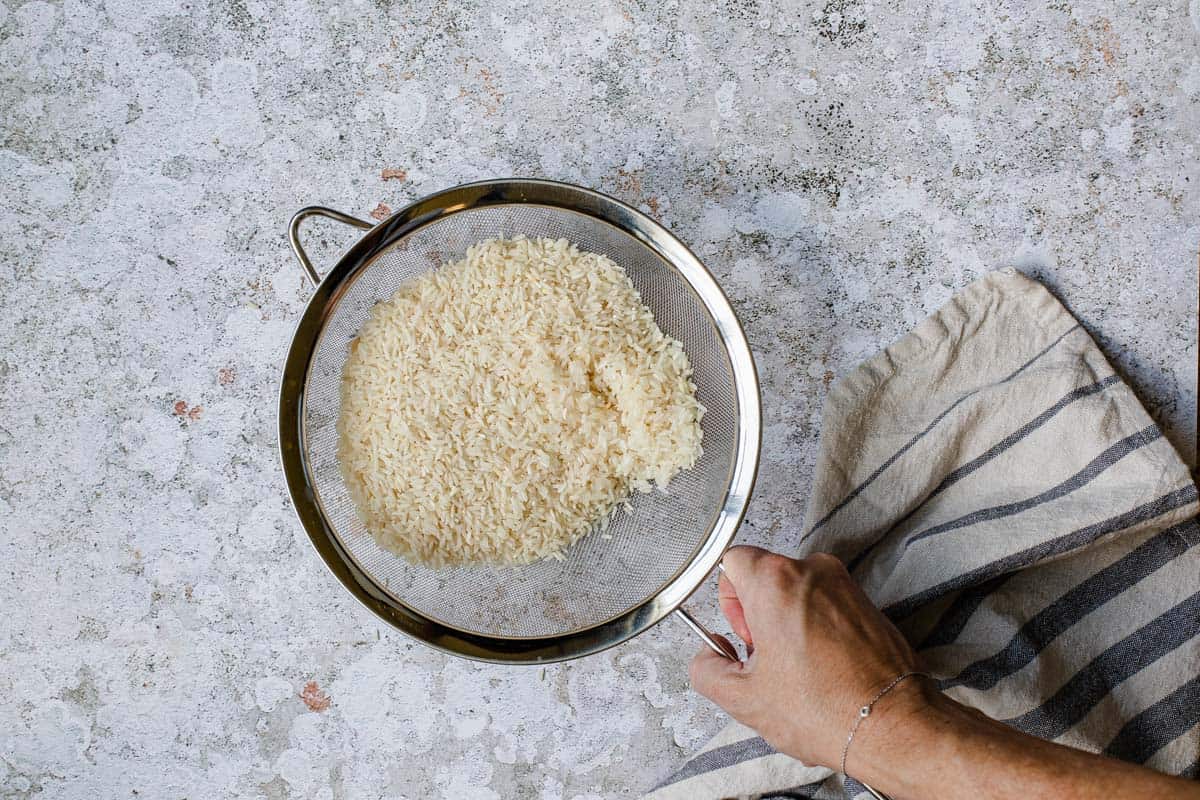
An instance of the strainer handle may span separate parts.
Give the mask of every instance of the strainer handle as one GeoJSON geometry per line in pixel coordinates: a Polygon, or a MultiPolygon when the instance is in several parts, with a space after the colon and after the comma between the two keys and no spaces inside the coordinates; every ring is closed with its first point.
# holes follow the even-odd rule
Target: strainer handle
{"type": "Polygon", "coordinates": [[[310,216],[322,216],[364,230],[373,228],[374,224],[326,207],[310,206],[302,209],[294,214],[290,222],[288,231],[289,241],[294,253],[314,287],[320,283],[321,277],[316,270],[300,242],[299,235],[300,224],[310,216]]]}
{"type": "Polygon", "coordinates": [[[718,638],[710,632],[683,607],[677,607],[675,612],[705,643],[713,651],[733,661],[740,661],[737,651],[727,641],[718,638]]]}

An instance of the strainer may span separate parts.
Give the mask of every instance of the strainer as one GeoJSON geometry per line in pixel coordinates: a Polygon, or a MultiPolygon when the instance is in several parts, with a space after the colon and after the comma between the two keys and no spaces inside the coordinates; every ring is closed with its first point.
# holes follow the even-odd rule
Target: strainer
{"type": "Polygon", "coordinates": [[[564,660],[596,652],[639,634],[675,611],[717,652],[737,658],[680,607],[717,564],[741,520],[752,489],[760,445],[760,399],[753,360],[743,332],[724,294],[703,264],[667,230],[633,208],[592,190],[541,180],[495,180],[460,186],[423,198],[375,225],[326,208],[307,207],[292,217],[290,242],[315,291],[302,315],[287,354],[280,393],[280,442],[283,468],[296,511],[317,550],[335,576],[365,606],[398,629],[437,648],[463,657],[508,663],[564,660]],[[633,495],[630,510],[616,512],[606,534],[584,536],[558,559],[521,566],[460,566],[436,570],[409,563],[378,546],[355,511],[337,463],[339,384],[349,345],[374,304],[391,296],[401,283],[465,253],[467,247],[483,239],[516,236],[566,238],[583,250],[605,254],[625,269],[664,332],[681,341],[693,366],[698,398],[708,411],[702,421],[704,454],[696,466],[679,474],[665,491],[633,495]],[[327,217],[368,231],[321,279],[298,241],[301,222],[314,215],[327,217]]]}

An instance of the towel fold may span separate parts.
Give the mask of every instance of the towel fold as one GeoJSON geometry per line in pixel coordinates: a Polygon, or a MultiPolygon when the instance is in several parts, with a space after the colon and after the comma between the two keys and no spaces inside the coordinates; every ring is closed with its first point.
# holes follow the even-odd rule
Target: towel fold
{"type": "MultiPolygon", "coordinates": [[[[1030,734],[1188,777],[1200,773],[1200,558],[1197,489],[1186,466],[1083,328],[1043,286],[1010,269],[977,280],[903,339],[873,357],[834,385],[825,407],[820,452],[798,556],[825,550],[842,558],[867,593],[903,631],[950,696],[1030,734]]],[[[648,797],[654,800],[713,800],[736,797],[867,797],[861,785],[823,768],[807,767],[773,750],[750,730],[733,723],[648,797]]]]}

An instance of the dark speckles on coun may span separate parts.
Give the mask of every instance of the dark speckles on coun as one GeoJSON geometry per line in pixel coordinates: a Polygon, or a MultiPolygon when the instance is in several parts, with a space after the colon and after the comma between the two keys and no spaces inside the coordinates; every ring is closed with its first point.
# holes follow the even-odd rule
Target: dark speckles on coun
{"type": "MultiPolygon", "coordinates": [[[[196,786],[223,786],[228,795],[287,798],[362,790],[417,797],[637,796],[707,741],[721,723],[686,685],[694,638],[670,620],[623,647],[550,670],[547,676],[447,658],[365,616],[310,551],[279,474],[275,409],[278,369],[299,314],[312,294],[287,246],[286,220],[310,203],[361,215],[461,183],[501,175],[541,176],[593,186],[654,212],[719,277],[748,333],[761,379],[766,440],[746,538],[786,551],[809,494],[825,383],[901,335],[979,273],[1013,262],[1053,287],[1098,340],[1187,459],[1194,451],[1198,191],[1186,167],[1194,161],[1196,3],[1023,4],[1019,13],[983,14],[968,0],[917,2],[718,0],[675,9],[655,0],[603,4],[435,2],[300,2],[290,17],[251,0],[124,3],[14,3],[0,25],[6,76],[0,83],[0,171],[5,177],[0,300],[0,527],[15,554],[0,589],[12,628],[0,665],[21,678],[6,736],[27,763],[0,776],[0,796],[47,798],[101,785],[134,797],[196,796],[196,786]],[[283,675],[286,701],[262,715],[246,695],[263,676],[283,675]],[[656,664],[663,708],[620,667],[630,653],[656,664]],[[604,707],[570,699],[579,674],[612,689],[604,707]],[[299,695],[319,675],[312,701],[330,708],[313,712],[299,695]],[[404,687],[427,679],[424,708],[404,687]],[[81,680],[78,665],[89,664],[97,695],[81,680]],[[466,783],[463,763],[488,764],[466,783]],[[805,218],[790,225],[779,203],[805,218]]],[[[322,275],[361,233],[332,223],[310,226],[308,247],[322,275]]],[[[720,619],[708,587],[690,600],[707,619],[720,619]]],[[[433,265],[462,255],[421,251],[433,265]]]]}
{"type": "Polygon", "coordinates": [[[249,10],[244,0],[224,0],[223,7],[231,28],[243,33],[248,33],[255,28],[256,22],[254,17],[249,10]]]}
{"type": "Polygon", "coordinates": [[[819,14],[815,15],[814,21],[819,36],[838,45],[847,46],[856,44],[864,39],[867,31],[867,11],[866,4],[857,0],[828,0],[819,14]]]}
{"type": "Polygon", "coordinates": [[[761,13],[759,0],[722,0],[718,4],[718,8],[726,14],[732,19],[744,21],[753,21],[759,18],[761,13]]]}

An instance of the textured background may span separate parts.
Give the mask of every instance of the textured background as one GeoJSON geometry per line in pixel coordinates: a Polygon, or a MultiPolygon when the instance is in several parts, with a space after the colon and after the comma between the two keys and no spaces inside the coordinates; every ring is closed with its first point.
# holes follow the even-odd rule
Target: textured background
{"type": "MultiPolygon", "coordinates": [[[[1094,333],[1191,461],[1195,426],[1200,2],[783,2],[757,1],[579,3],[193,2],[23,3],[0,1],[0,570],[0,795],[7,797],[544,797],[564,800],[635,795],[669,772],[723,723],[686,685],[685,664],[697,643],[673,620],[625,646],[571,665],[511,670],[448,659],[378,625],[333,582],[310,549],[285,500],[275,452],[274,393],[280,358],[308,290],[284,243],[284,223],[297,207],[318,201],[364,217],[459,182],[502,175],[545,176],[591,185],[648,210],[694,247],[723,282],[746,323],[763,379],[766,433],[760,485],[741,539],[787,550],[796,535],[815,451],[822,394],[833,376],[899,335],[979,273],[1015,264],[1046,280],[1094,333]]],[[[317,262],[328,264],[353,233],[312,226],[317,262]]],[[[711,585],[694,601],[701,616],[715,617],[711,585]]]]}

